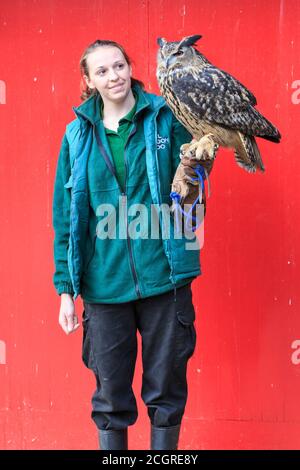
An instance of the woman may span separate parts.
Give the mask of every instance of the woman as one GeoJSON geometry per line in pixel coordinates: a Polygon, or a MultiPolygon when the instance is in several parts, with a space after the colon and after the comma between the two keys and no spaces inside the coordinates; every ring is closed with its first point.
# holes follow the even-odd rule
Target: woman
{"type": "Polygon", "coordinates": [[[92,417],[98,429],[100,449],[128,449],[127,428],[137,420],[136,400],[131,389],[137,351],[137,329],[142,337],[143,380],[142,397],[147,407],[151,425],[151,449],[177,449],[180,426],[187,398],[186,366],[194,351],[196,338],[194,324],[195,314],[192,301],[191,282],[200,274],[199,249],[187,249],[187,237],[176,238],[172,218],[166,223],[170,202],[170,188],[175,171],[180,161],[179,150],[182,144],[190,141],[192,137],[174,117],[162,98],[146,92],[141,82],[133,78],[130,60],[123,47],[116,42],[97,40],[84,51],[80,62],[83,89],[82,104],[74,109],[77,118],[67,125],[58,160],[53,198],[54,252],[55,264],[54,285],[61,298],[59,322],[65,333],[74,332],[79,326],[73,300],[80,294],[84,302],[83,323],[83,362],[95,373],[97,388],[92,399],[92,417]],[[134,211],[137,205],[146,217],[151,215],[151,230],[156,227],[156,236],[151,236],[149,224],[135,224],[134,211]]]}

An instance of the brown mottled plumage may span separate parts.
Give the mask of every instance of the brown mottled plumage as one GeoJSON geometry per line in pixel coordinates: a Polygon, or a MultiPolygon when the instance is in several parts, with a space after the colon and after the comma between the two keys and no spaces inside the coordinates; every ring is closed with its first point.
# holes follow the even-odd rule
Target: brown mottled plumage
{"type": "Polygon", "coordinates": [[[159,48],[157,64],[157,77],[161,93],[176,117],[197,140],[209,133],[213,134],[214,140],[217,144],[225,147],[234,148],[236,161],[238,165],[250,172],[254,172],[258,169],[264,172],[264,167],[260,153],[255,140],[256,136],[278,143],[281,137],[279,131],[265,118],[254,107],[257,103],[253,94],[234,77],[214,66],[197,50],[193,46],[201,36],[188,36],[177,42],[168,42],[162,38],[158,39],[159,48]]]}

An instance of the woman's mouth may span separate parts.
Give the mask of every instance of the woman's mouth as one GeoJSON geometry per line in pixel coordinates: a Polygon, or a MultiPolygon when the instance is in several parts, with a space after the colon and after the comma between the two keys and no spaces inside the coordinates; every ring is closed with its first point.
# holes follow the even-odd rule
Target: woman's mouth
{"type": "Polygon", "coordinates": [[[116,85],[110,88],[111,89],[116,90],[116,91],[122,88],[124,84],[120,84],[116,85]]]}

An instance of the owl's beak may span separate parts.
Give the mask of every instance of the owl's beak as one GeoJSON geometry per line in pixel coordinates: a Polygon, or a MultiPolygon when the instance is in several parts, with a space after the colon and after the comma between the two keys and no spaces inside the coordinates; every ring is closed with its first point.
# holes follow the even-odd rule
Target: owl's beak
{"type": "Polygon", "coordinates": [[[170,63],[171,57],[170,55],[166,60],[165,64],[166,62],[166,68],[168,68],[170,63]]]}

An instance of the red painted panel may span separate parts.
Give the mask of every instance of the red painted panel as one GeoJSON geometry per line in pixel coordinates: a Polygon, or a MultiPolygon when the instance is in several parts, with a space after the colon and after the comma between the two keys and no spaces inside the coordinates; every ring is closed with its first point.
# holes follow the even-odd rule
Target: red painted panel
{"type": "MultiPolygon", "coordinates": [[[[74,118],[71,106],[80,104],[78,62],[83,49],[96,38],[114,39],[124,44],[133,60],[135,75],[143,80],[150,91],[158,92],[155,75],[156,39],[160,35],[170,40],[197,33],[204,35],[198,46],[212,62],[236,76],[256,95],[259,109],[279,127],[283,137],[281,145],[259,141],[266,168],[265,174],[248,175],[235,165],[232,152],[220,150],[212,175],[212,195],[208,202],[202,262],[203,275],[193,283],[198,339],[196,351],[189,364],[190,391],[179,447],[189,449],[227,449],[300,448],[300,408],[298,404],[300,385],[299,249],[300,227],[299,220],[300,146],[298,138],[300,123],[300,28],[300,3],[296,0],[217,0],[213,2],[206,0],[123,0],[116,2],[77,0],[29,1],[14,0],[1,5],[0,26],[2,58],[0,72],[0,149],[1,258],[0,273],[2,312],[0,324],[0,449],[56,449],[97,448],[94,426],[90,419],[90,397],[94,387],[93,379],[81,362],[81,334],[65,337],[57,323],[59,300],[52,286],[53,273],[51,207],[55,167],[65,124],[74,118]]],[[[148,417],[140,399],[141,367],[139,357],[134,384],[140,411],[136,425],[130,429],[130,448],[146,448],[149,437],[148,417]]],[[[77,300],[77,312],[81,314],[82,304],[77,300]]]]}

